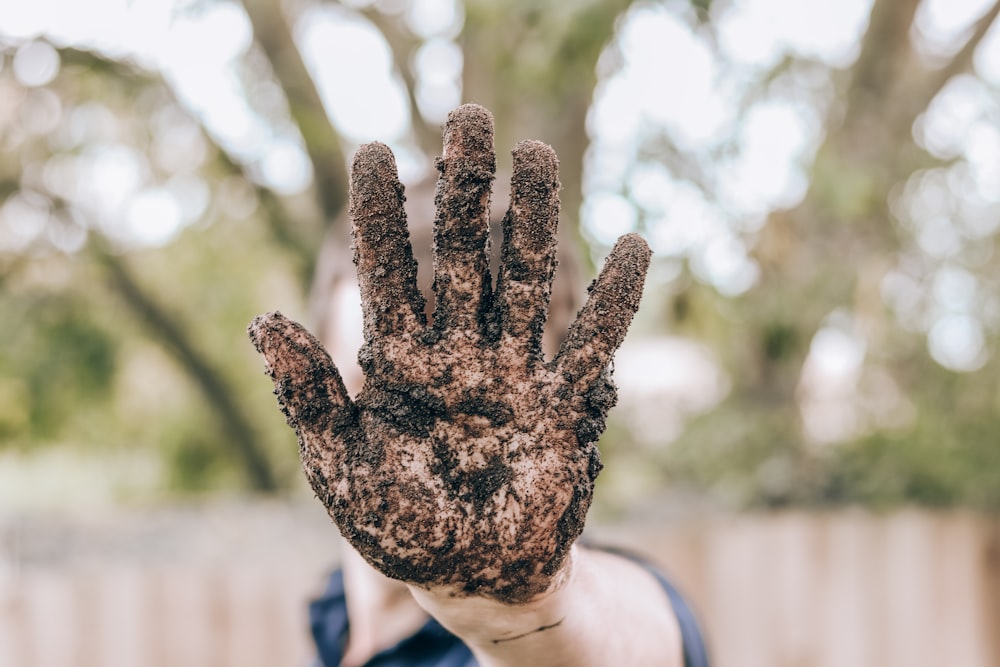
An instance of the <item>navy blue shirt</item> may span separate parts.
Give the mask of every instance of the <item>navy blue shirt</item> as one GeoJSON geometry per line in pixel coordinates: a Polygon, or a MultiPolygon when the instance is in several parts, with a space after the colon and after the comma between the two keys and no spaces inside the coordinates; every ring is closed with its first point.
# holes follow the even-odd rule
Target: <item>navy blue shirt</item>
{"type": "MultiPolygon", "coordinates": [[[[462,641],[431,618],[417,632],[396,645],[377,654],[364,667],[478,667],[475,658],[462,641]]],[[[331,575],[325,593],[310,605],[310,621],[312,634],[318,651],[319,663],[323,667],[340,667],[348,633],[348,621],[342,572],[338,570],[331,575]]],[[[664,589],[671,603],[679,623],[683,644],[685,667],[709,667],[707,651],[695,616],[691,608],[674,586],[657,570],[635,556],[615,550],[611,550],[640,564],[653,574],[664,589]]]]}

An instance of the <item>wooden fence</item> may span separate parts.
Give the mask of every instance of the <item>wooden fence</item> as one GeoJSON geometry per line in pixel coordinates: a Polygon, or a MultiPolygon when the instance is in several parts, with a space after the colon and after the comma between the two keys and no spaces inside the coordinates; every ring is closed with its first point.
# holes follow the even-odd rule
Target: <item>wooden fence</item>
{"type": "Polygon", "coordinates": [[[766,516],[742,516],[695,521],[667,530],[617,531],[609,537],[652,553],[673,574],[701,611],[717,666],[729,667],[1000,667],[1000,520],[968,514],[938,514],[908,511],[885,516],[857,513],[811,514],[798,512],[766,516]]]}
{"type": "MultiPolygon", "coordinates": [[[[971,514],[906,511],[880,517],[860,512],[699,517],[666,524],[633,525],[593,531],[597,540],[635,548],[659,561],[700,609],[718,667],[1000,667],[1000,520],[971,514]]],[[[306,626],[306,601],[318,591],[331,560],[327,533],[333,529],[308,511],[294,530],[272,510],[269,520],[257,522],[254,510],[239,512],[241,525],[281,525],[281,534],[259,529],[261,543],[244,539],[232,553],[208,556],[196,545],[233,539],[225,530],[204,529],[194,538],[175,525],[169,540],[180,541],[158,557],[99,548],[83,559],[61,551],[39,555],[23,522],[18,530],[0,521],[0,667],[246,667],[309,664],[311,653],[306,626]]],[[[62,547],[79,549],[89,530],[82,529],[62,547]]],[[[199,512],[186,519],[200,522],[199,512]]]]}

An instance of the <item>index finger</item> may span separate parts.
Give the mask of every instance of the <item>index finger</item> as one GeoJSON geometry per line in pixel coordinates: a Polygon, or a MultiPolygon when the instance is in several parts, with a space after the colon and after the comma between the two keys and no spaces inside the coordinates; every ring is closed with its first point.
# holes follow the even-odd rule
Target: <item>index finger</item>
{"type": "Polygon", "coordinates": [[[555,368],[561,372],[566,380],[583,392],[605,371],[621,343],[638,308],[645,277],[651,258],[651,251],[640,235],[632,233],[623,236],[616,242],[591,290],[588,299],[568,331],[567,337],[553,362],[555,368]]]}
{"type": "Polygon", "coordinates": [[[361,146],[355,154],[352,166],[350,188],[350,213],[354,243],[354,256],[361,293],[365,340],[370,342],[379,338],[414,330],[424,324],[424,300],[417,286],[417,267],[410,242],[404,206],[403,187],[398,178],[394,156],[386,145],[376,142],[361,146]]]}

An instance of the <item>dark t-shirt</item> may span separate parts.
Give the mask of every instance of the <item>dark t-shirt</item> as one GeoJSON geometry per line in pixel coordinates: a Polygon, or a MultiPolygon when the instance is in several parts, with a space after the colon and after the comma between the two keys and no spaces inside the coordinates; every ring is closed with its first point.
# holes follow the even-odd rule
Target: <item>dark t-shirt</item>
{"type": "MultiPolygon", "coordinates": [[[[475,658],[461,640],[442,627],[436,620],[430,619],[417,632],[394,646],[375,655],[364,667],[478,667],[475,658]]],[[[324,667],[339,667],[348,633],[348,622],[342,572],[338,570],[331,575],[325,593],[310,605],[310,620],[312,633],[318,652],[318,664],[324,667]]],[[[709,667],[707,651],[694,613],[685,600],[665,576],[647,563],[631,555],[615,551],[621,555],[637,562],[653,574],[666,592],[679,623],[683,643],[685,667],[709,667]]]]}

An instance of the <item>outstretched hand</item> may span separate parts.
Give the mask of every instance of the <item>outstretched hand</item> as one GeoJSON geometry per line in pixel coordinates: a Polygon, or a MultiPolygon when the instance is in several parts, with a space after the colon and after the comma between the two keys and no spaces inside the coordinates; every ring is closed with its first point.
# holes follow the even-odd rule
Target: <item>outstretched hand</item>
{"type": "Polygon", "coordinates": [[[617,242],[556,357],[546,363],[540,349],[554,271],[558,206],[558,161],[552,149],[539,142],[522,142],[514,149],[510,207],[503,223],[503,244],[496,288],[492,289],[488,259],[489,200],[495,167],[492,118],[484,108],[468,104],[452,112],[445,127],[434,227],[434,315],[427,323],[406,224],[403,192],[391,151],[379,142],[360,147],[353,161],[350,192],[355,258],[361,288],[365,343],[359,355],[366,382],[353,401],[325,349],[305,328],[275,312],[255,318],[248,330],[257,350],[264,356],[280,405],[297,434],[307,479],[347,540],[380,572],[404,582],[461,596],[481,596],[512,603],[526,601],[556,585],[570,548],[582,530],[601,462],[595,444],[616,395],[607,369],[638,306],[650,252],[638,235],[626,235],[617,242]]]}

